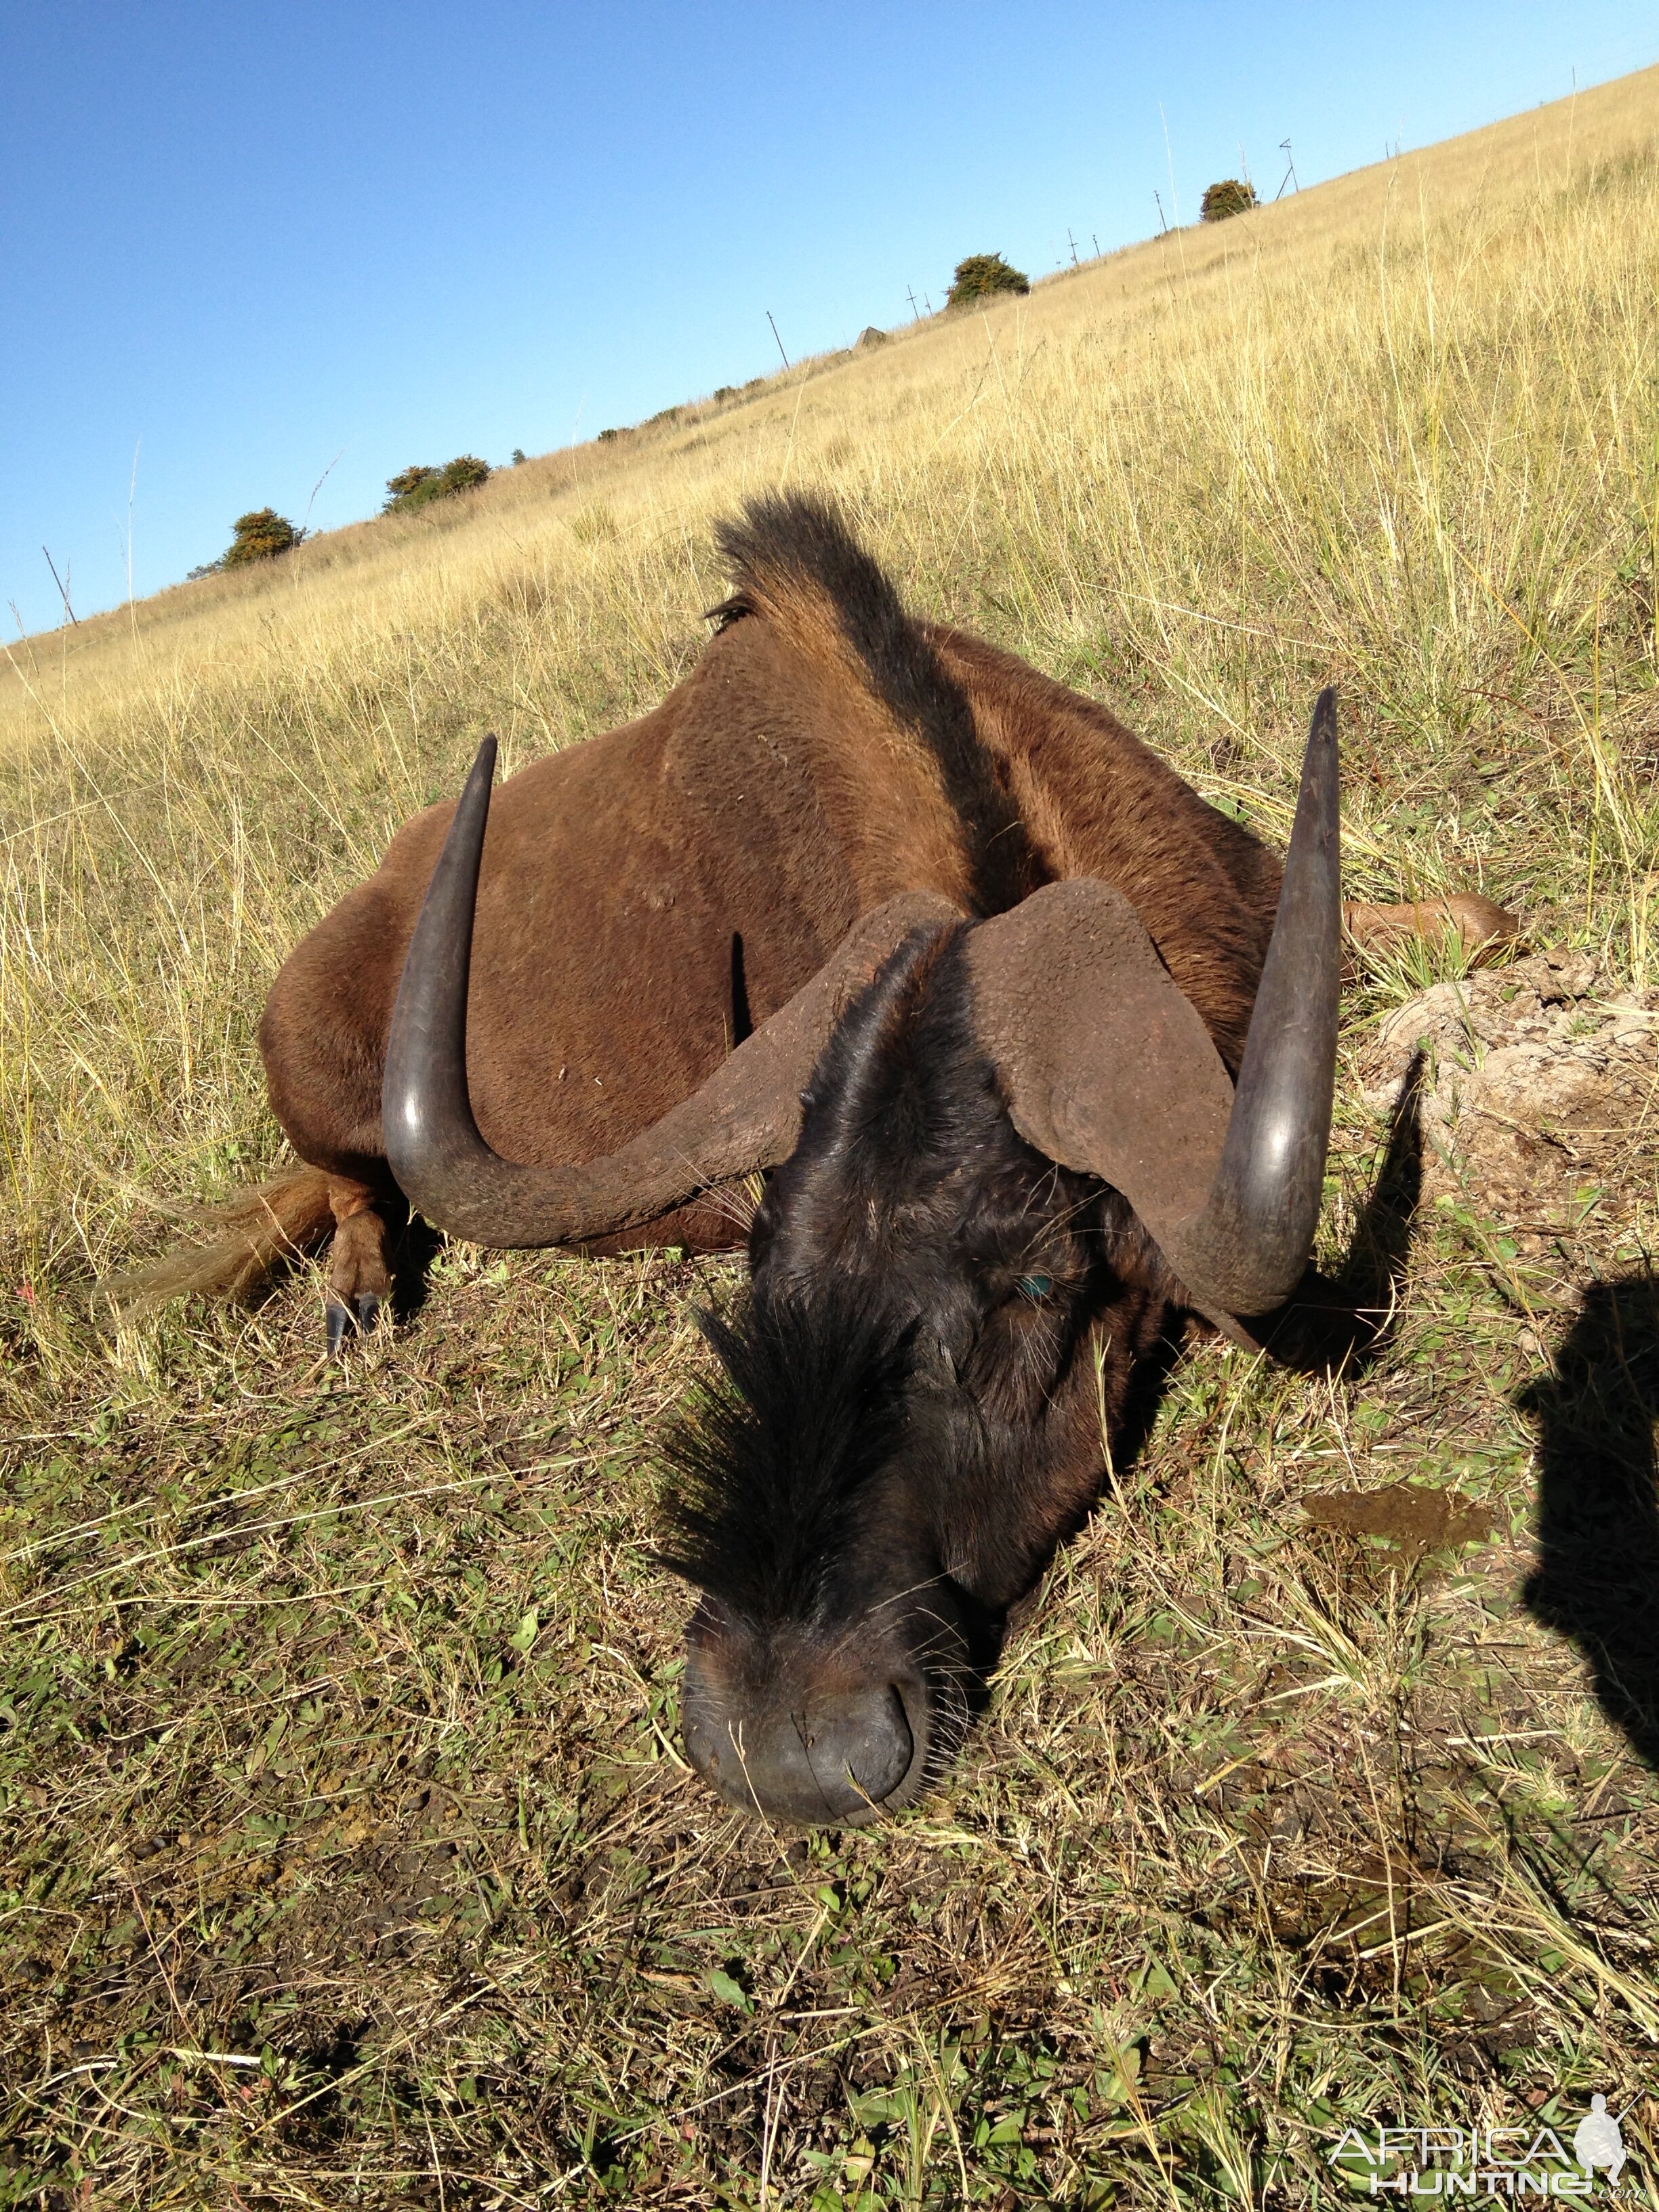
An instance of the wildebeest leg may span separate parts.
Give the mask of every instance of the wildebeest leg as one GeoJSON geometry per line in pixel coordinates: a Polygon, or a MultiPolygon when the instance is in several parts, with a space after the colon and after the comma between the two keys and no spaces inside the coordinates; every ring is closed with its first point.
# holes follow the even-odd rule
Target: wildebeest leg
{"type": "Polygon", "coordinates": [[[328,1349],[337,1354],[350,1323],[365,1334],[374,1326],[383,1301],[390,1293],[391,1283],[386,1259],[386,1225],[375,1204],[375,1193],[368,1184],[342,1176],[329,1176],[329,1200],[337,1226],[330,1249],[325,1310],[328,1349]]]}

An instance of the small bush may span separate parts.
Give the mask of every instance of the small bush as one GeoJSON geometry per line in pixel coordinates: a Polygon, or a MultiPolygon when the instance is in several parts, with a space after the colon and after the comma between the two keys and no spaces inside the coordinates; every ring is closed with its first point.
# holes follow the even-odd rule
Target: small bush
{"type": "Polygon", "coordinates": [[[429,495],[427,488],[435,483],[439,473],[434,468],[421,465],[410,465],[387,481],[388,497],[386,505],[387,511],[397,505],[412,503],[418,496],[429,495]]]}
{"type": "Polygon", "coordinates": [[[1200,206],[1201,220],[1206,222],[1218,222],[1249,210],[1259,204],[1253,185],[1234,179],[1225,179],[1212,184],[1204,192],[1200,206]]]}
{"type": "Polygon", "coordinates": [[[463,454],[439,469],[414,464],[387,481],[387,496],[383,512],[404,512],[482,485],[492,473],[489,464],[474,456],[463,454]]]}
{"type": "Polygon", "coordinates": [[[492,473],[489,465],[476,456],[462,455],[447,463],[441,474],[441,489],[445,494],[455,493],[477,488],[487,481],[492,473]]]}
{"type": "Polygon", "coordinates": [[[615,441],[623,434],[619,428],[614,427],[603,429],[598,434],[598,442],[611,442],[615,441]]]}
{"type": "Polygon", "coordinates": [[[737,388],[728,384],[715,388],[712,395],[714,401],[722,402],[735,398],[737,394],[737,388]]]}
{"type": "Polygon", "coordinates": [[[523,449],[516,447],[512,450],[511,459],[511,464],[515,467],[523,464],[526,460],[526,456],[523,449]]]}
{"type": "Polygon", "coordinates": [[[957,265],[952,283],[947,294],[947,306],[956,307],[1001,293],[1024,295],[1031,289],[1028,277],[1008,264],[1000,252],[969,256],[957,265]]]}
{"type": "Polygon", "coordinates": [[[205,574],[276,557],[301,543],[305,533],[269,507],[244,514],[233,523],[233,543],[218,562],[191,574],[205,574]]]}

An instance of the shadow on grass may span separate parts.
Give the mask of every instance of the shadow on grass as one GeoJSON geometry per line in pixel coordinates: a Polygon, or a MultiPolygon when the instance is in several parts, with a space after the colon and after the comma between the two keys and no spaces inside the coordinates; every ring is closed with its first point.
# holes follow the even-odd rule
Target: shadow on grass
{"type": "Polygon", "coordinates": [[[1600,1707],[1647,1765],[1659,1768],[1659,1486],[1654,1436],[1659,1419],[1659,1280],[1646,1268],[1626,1278],[1592,1285],[1548,1375],[1525,1387],[1516,1404],[1539,1425],[1540,1472],[1538,1524],[1540,1559],[1523,1594],[1533,1619],[1572,1641],[1587,1662],[1600,1707]]]}
{"type": "Polygon", "coordinates": [[[378,1201],[388,1230],[388,1255],[392,1279],[392,1314],[398,1325],[406,1324],[418,1314],[429,1297],[431,1267],[446,1243],[443,1234],[410,1208],[400,1192],[392,1198],[378,1201]]]}
{"type": "Polygon", "coordinates": [[[1274,1361],[1304,1372],[1361,1373],[1386,1350],[1406,1275],[1423,1182],[1422,1089],[1425,1064],[1419,1052],[1407,1070],[1392,1112],[1383,1160],[1338,1273],[1328,1278],[1312,1268],[1296,1294],[1279,1312],[1250,1326],[1274,1361]]]}

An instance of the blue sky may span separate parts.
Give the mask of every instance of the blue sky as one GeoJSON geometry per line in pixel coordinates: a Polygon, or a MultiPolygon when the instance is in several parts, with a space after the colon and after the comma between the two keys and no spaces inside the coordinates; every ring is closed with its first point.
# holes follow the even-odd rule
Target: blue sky
{"type": "Polygon", "coordinates": [[[130,498],[132,585],[142,596],[223,550],[237,513],[268,503],[299,520],[330,462],[309,520],[324,528],[376,511],[386,477],[410,462],[545,451],[775,365],[769,308],[793,357],[904,319],[910,290],[939,304],[957,258],[996,249],[1036,276],[1079,251],[1115,246],[1156,229],[1155,190],[1192,221],[1204,184],[1241,166],[1271,195],[1288,136],[1304,185],[1564,95],[1659,58],[1659,8],[1604,0],[1394,0],[1390,5],[977,3],[976,0],[534,5],[521,0],[4,0],[0,8],[0,592],[32,630],[62,619],[45,544],[84,615],[125,596],[130,498]]]}

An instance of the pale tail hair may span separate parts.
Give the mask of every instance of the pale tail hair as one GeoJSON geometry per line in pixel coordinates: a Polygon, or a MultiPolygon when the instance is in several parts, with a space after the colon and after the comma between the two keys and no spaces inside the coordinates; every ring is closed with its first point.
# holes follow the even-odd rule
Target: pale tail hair
{"type": "Polygon", "coordinates": [[[210,1243],[177,1249],[140,1267],[100,1280],[93,1297],[94,1310],[107,1319],[132,1319],[177,1297],[194,1294],[235,1299],[250,1292],[283,1260],[301,1256],[335,1225],[329,1195],[330,1177],[321,1170],[305,1166],[242,1192],[204,1212],[203,1219],[222,1231],[210,1243]]]}

